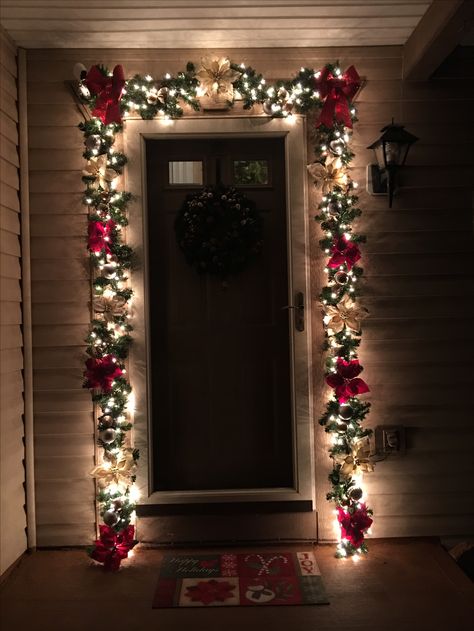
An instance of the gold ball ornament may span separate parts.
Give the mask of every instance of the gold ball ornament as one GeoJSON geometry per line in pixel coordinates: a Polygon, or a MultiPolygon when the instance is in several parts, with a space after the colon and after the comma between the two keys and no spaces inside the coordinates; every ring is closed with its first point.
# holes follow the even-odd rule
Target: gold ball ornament
{"type": "Polygon", "coordinates": [[[107,427],[111,427],[114,423],[115,422],[114,418],[110,415],[108,414],[104,414],[98,418],[99,423],[100,423],[107,426],[107,427]]]}

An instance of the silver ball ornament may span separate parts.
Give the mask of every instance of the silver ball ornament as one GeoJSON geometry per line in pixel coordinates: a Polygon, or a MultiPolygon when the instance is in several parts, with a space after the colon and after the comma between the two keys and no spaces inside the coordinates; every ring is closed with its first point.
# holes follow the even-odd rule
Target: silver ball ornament
{"type": "Polygon", "coordinates": [[[101,144],[101,137],[98,135],[91,135],[86,138],[85,143],[86,148],[90,150],[96,150],[100,148],[101,144]]]}
{"type": "Polygon", "coordinates": [[[329,149],[334,155],[338,156],[342,155],[343,152],[345,147],[345,143],[343,139],[339,137],[339,139],[332,140],[329,144],[329,149]]]}
{"type": "Polygon", "coordinates": [[[113,425],[114,423],[114,419],[111,415],[107,414],[100,416],[99,419],[98,419],[100,423],[109,427],[113,425]]]}
{"type": "Polygon", "coordinates": [[[110,428],[103,430],[100,434],[100,438],[104,444],[110,444],[114,442],[116,438],[116,430],[112,428],[110,428]]]}
{"type": "Polygon", "coordinates": [[[108,510],[104,512],[103,519],[104,522],[107,526],[112,527],[117,524],[119,520],[119,516],[115,511],[111,510],[108,510]]]}
{"type": "Polygon", "coordinates": [[[271,100],[268,99],[263,102],[263,107],[264,113],[268,115],[272,115],[273,113],[271,100]]]}
{"type": "Polygon", "coordinates": [[[338,414],[341,419],[346,420],[346,421],[351,419],[353,414],[353,409],[350,405],[346,404],[339,406],[339,410],[338,414]]]}
{"type": "Polygon", "coordinates": [[[334,279],[336,283],[342,286],[343,285],[347,284],[349,277],[347,273],[343,271],[339,271],[334,275],[334,279]]]}

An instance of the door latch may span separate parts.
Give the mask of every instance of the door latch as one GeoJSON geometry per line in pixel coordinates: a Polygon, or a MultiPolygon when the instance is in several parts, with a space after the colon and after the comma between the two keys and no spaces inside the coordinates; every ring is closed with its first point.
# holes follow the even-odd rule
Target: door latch
{"type": "Polygon", "coordinates": [[[282,309],[289,309],[293,310],[295,327],[297,331],[303,332],[305,323],[305,313],[304,296],[303,292],[296,292],[294,299],[295,304],[282,307],[282,309]]]}

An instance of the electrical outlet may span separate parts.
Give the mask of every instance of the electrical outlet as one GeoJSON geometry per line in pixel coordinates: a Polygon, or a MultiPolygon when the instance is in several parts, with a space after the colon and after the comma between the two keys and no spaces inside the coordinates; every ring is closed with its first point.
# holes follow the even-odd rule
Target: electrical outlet
{"type": "Polygon", "coordinates": [[[382,425],[375,428],[375,445],[377,454],[394,455],[404,455],[406,450],[406,445],[405,428],[400,425],[382,425]]]}

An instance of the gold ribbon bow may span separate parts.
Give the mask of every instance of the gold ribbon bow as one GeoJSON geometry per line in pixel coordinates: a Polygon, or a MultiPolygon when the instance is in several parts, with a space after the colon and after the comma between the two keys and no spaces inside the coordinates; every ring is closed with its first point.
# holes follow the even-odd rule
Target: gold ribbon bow
{"type": "Polygon", "coordinates": [[[90,475],[98,480],[99,487],[103,488],[113,483],[128,486],[131,482],[131,477],[135,474],[136,468],[136,462],[133,456],[133,449],[127,448],[122,450],[118,456],[112,456],[107,460],[96,466],[90,471],[90,475]]]}
{"type": "Polygon", "coordinates": [[[201,66],[197,72],[196,75],[200,82],[202,88],[208,96],[213,97],[222,96],[229,100],[233,99],[233,84],[241,75],[241,73],[232,69],[230,65],[230,61],[226,58],[212,58],[206,57],[201,60],[201,66]]]}
{"type": "Polygon", "coordinates": [[[370,444],[368,438],[364,437],[355,442],[352,449],[352,453],[348,455],[344,454],[338,454],[334,456],[335,463],[342,465],[340,472],[344,477],[353,477],[361,474],[365,472],[374,472],[374,466],[370,458],[370,444]]]}
{"type": "Polygon", "coordinates": [[[103,189],[108,191],[111,186],[111,183],[118,175],[115,170],[107,167],[107,154],[102,154],[96,157],[91,157],[88,161],[86,166],[83,170],[83,175],[86,177],[93,177],[95,181],[91,184],[93,188],[98,188],[99,186],[103,189]]]}
{"type": "Polygon", "coordinates": [[[341,332],[346,327],[355,333],[359,332],[361,328],[361,320],[368,316],[368,310],[360,306],[349,297],[346,293],[341,299],[337,305],[331,305],[325,306],[325,323],[330,334],[336,334],[341,332]]]}
{"type": "Polygon", "coordinates": [[[93,305],[94,311],[101,314],[107,322],[113,322],[114,318],[126,314],[126,300],[121,297],[114,297],[98,296],[93,299],[93,305]]]}
{"type": "Polygon", "coordinates": [[[343,187],[347,184],[347,176],[344,170],[340,158],[336,158],[335,160],[327,161],[325,165],[318,162],[307,165],[308,171],[315,181],[318,188],[320,188],[323,195],[327,195],[336,185],[343,187]]]}

